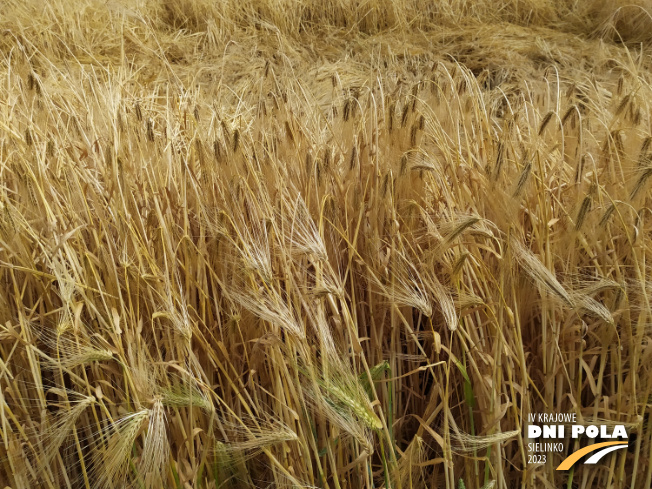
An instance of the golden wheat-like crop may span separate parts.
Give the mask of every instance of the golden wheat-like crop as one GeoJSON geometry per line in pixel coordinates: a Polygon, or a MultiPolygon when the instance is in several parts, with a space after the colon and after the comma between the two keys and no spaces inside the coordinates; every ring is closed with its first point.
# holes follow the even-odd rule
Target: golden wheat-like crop
{"type": "Polygon", "coordinates": [[[594,487],[652,487],[652,314],[650,180],[652,173],[652,6],[649,2],[532,0],[463,1],[185,0],[3,0],[0,17],[0,485],[17,489],[317,487],[334,489],[594,487]],[[565,474],[554,470],[567,453],[550,453],[545,463],[529,463],[525,431],[529,413],[573,412],[583,424],[626,425],[630,444],[596,466],[580,465],[565,474]]]}

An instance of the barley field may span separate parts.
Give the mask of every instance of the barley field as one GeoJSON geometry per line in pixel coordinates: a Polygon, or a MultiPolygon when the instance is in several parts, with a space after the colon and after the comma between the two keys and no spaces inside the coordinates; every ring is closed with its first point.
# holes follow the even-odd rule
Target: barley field
{"type": "Polygon", "coordinates": [[[652,482],[652,239],[652,56],[652,2],[637,0],[502,0],[494,1],[340,0],[0,0],[0,488],[160,489],[312,488],[361,489],[651,488],[652,482]],[[626,426],[629,446],[594,464],[559,472],[556,467],[580,442],[538,464],[528,461],[528,414],[574,412],[580,425],[626,426]]]}

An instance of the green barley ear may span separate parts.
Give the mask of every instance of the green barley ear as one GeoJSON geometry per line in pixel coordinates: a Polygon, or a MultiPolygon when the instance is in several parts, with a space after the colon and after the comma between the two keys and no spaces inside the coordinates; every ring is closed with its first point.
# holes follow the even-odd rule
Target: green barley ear
{"type": "Polygon", "coordinates": [[[188,388],[186,385],[163,389],[161,392],[161,401],[164,406],[175,408],[188,407],[198,407],[208,412],[213,411],[213,406],[209,398],[197,388],[193,387],[188,388]]]}
{"type": "Polygon", "coordinates": [[[53,350],[53,354],[47,358],[44,367],[51,370],[60,368],[69,369],[95,362],[108,361],[114,359],[114,353],[100,344],[95,338],[90,338],[81,333],[75,332],[72,323],[68,320],[63,320],[58,323],[55,331],[51,331],[46,329],[36,330],[35,331],[39,338],[49,349],[53,350]]]}
{"type": "Polygon", "coordinates": [[[390,371],[390,366],[388,361],[384,359],[384,361],[370,368],[371,382],[367,372],[362,372],[359,377],[360,382],[363,388],[370,398],[372,397],[371,381],[372,383],[377,381],[383,377],[385,373],[390,371]]]}
{"type": "Polygon", "coordinates": [[[299,366],[299,371],[306,376],[303,385],[305,395],[315,413],[322,416],[330,423],[337,427],[360,443],[369,454],[373,453],[373,445],[371,439],[371,431],[379,430],[384,426],[374,411],[367,392],[363,387],[363,383],[339,357],[324,358],[326,365],[322,371],[313,366],[318,365],[321,361],[315,361],[308,365],[299,366]]]}
{"type": "Polygon", "coordinates": [[[320,387],[321,398],[325,401],[319,405],[329,413],[334,416],[336,423],[344,425],[342,427],[361,440],[367,440],[360,428],[355,427],[358,421],[367,429],[378,430],[382,428],[382,423],[374,411],[360,380],[350,372],[347,366],[331,358],[327,377],[317,378],[317,382],[320,387]]]}
{"type": "Polygon", "coordinates": [[[220,441],[215,441],[214,456],[213,476],[215,480],[223,482],[229,480],[234,475],[237,464],[233,457],[233,453],[229,451],[226,444],[220,441]]]}
{"type": "Polygon", "coordinates": [[[104,349],[100,349],[90,346],[80,347],[77,353],[62,357],[54,365],[63,367],[64,369],[68,369],[94,362],[108,361],[113,359],[113,354],[110,350],[104,349]]]}
{"type": "Polygon", "coordinates": [[[358,392],[352,389],[347,388],[330,383],[325,383],[323,386],[324,390],[329,394],[329,399],[337,404],[346,406],[350,411],[368,427],[375,430],[381,429],[382,425],[378,417],[373,410],[367,400],[360,397],[358,392]]]}

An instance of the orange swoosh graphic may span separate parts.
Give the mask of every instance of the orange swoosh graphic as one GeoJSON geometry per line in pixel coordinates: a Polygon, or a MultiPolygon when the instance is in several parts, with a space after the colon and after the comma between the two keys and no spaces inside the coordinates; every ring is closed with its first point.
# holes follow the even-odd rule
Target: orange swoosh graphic
{"type": "Polygon", "coordinates": [[[616,445],[627,445],[627,442],[603,442],[601,443],[593,444],[579,450],[573,453],[569,456],[558,466],[556,470],[568,470],[581,458],[587,454],[605,447],[616,445]]]}

